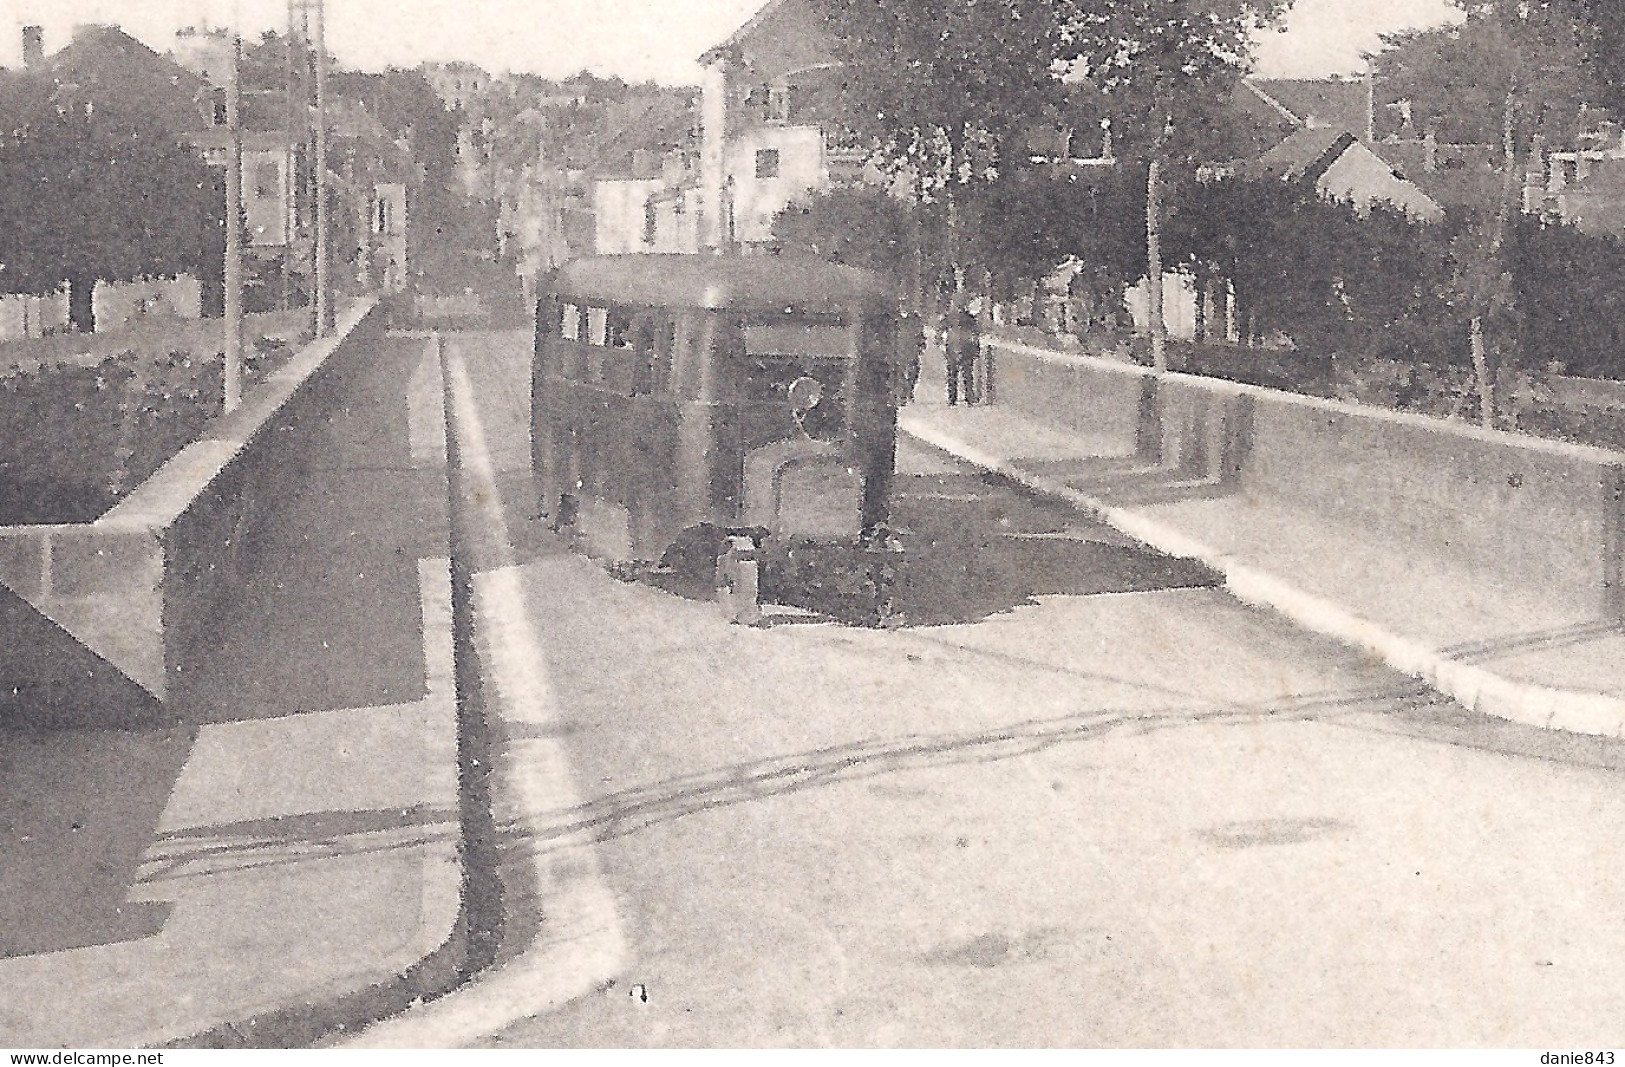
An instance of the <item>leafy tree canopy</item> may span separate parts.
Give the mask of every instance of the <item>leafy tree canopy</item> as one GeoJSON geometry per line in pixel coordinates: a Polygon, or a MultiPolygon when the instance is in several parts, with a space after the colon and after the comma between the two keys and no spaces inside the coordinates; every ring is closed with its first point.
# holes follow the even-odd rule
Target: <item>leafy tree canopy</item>
{"type": "Polygon", "coordinates": [[[1055,98],[1058,82],[1056,65],[1063,43],[1060,9],[1054,0],[968,0],[952,4],[922,4],[914,0],[822,0],[823,12],[848,72],[849,121],[856,131],[878,143],[882,161],[917,178],[924,191],[990,179],[1043,105],[1055,98]]]}
{"type": "Polygon", "coordinates": [[[1281,16],[1293,0],[1061,0],[1064,46],[1059,57],[1101,93],[1119,151],[1142,158],[1198,158],[1234,83],[1249,70],[1252,36],[1281,16]]]}
{"type": "Polygon", "coordinates": [[[1625,115],[1625,7],[1616,0],[1569,0],[1573,4],[1577,27],[1587,52],[1587,66],[1599,93],[1600,102],[1617,114],[1625,115]]]}
{"type": "Polygon", "coordinates": [[[993,275],[999,297],[1045,278],[1070,259],[1084,265],[1086,285],[1100,293],[1120,296],[1123,288],[1144,274],[1146,261],[1145,182],[1144,167],[1094,167],[1085,172],[1029,168],[1005,174],[982,190],[970,207],[973,217],[968,251],[973,259],[993,275]]]}
{"type": "Polygon", "coordinates": [[[908,271],[912,247],[910,206],[877,187],[868,186],[849,189],[836,189],[812,198],[805,203],[791,204],[774,220],[773,236],[781,249],[880,272],[890,277],[901,277],[908,271]]]}
{"type": "Polygon", "coordinates": [[[65,108],[40,111],[24,124],[0,136],[0,292],[45,294],[69,282],[77,326],[89,330],[89,290],[95,281],[120,281],[201,271],[208,248],[217,245],[224,205],[215,176],[194,149],[161,132],[106,113],[65,108]]]}
{"type": "Polygon", "coordinates": [[[1500,144],[1509,106],[1515,139],[1524,146],[1538,133],[1555,145],[1569,145],[1595,115],[1586,112],[1600,102],[1597,85],[1584,61],[1584,33],[1575,23],[1569,2],[1484,2],[1457,0],[1467,19],[1458,25],[1386,36],[1385,49],[1373,58],[1384,96],[1405,106],[1416,137],[1432,127],[1446,142],[1500,144]]]}

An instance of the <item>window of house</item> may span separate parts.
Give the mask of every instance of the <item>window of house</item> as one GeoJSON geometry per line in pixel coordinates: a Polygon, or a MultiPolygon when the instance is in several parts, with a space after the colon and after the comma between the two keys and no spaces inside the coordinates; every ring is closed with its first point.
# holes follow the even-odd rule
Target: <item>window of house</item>
{"type": "Polygon", "coordinates": [[[645,202],[642,239],[644,245],[652,245],[656,242],[658,219],[657,205],[652,197],[645,202]]]}
{"type": "Polygon", "coordinates": [[[590,345],[602,347],[606,344],[608,315],[607,308],[601,307],[589,307],[587,316],[588,324],[588,332],[587,341],[590,345]]]}
{"type": "Polygon", "coordinates": [[[618,308],[605,312],[605,346],[615,348],[628,348],[632,346],[630,317],[626,311],[618,308]]]}
{"type": "Polygon", "coordinates": [[[767,121],[771,120],[770,101],[771,89],[766,85],[760,85],[751,88],[746,94],[745,103],[746,109],[760,121],[767,121]]]}
{"type": "Polygon", "coordinates": [[[790,118],[790,87],[786,85],[775,85],[769,88],[769,97],[767,110],[770,121],[787,122],[790,118]]]}
{"type": "Polygon", "coordinates": [[[219,127],[227,126],[228,121],[228,111],[225,89],[215,89],[212,96],[213,125],[219,127]]]}
{"type": "Polygon", "coordinates": [[[579,309],[575,304],[567,303],[562,306],[561,325],[561,335],[563,339],[574,341],[579,339],[580,317],[579,309]]]}
{"type": "Polygon", "coordinates": [[[780,153],[778,149],[761,149],[755,153],[755,178],[760,179],[778,178],[780,172],[780,153]]]}

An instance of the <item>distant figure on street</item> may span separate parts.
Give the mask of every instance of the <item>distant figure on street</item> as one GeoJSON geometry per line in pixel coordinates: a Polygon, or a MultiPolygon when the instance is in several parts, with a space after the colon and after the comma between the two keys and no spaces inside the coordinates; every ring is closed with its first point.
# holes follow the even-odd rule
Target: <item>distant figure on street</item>
{"type": "Polygon", "coordinates": [[[955,299],[948,315],[947,342],[946,347],[948,404],[957,406],[962,388],[966,405],[977,404],[976,366],[980,353],[980,321],[972,304],[961,297],[955,299]]]}
{"type": "Polygon", "coordinates": [[[897,331],[897,361],[895,369],[894,388],[896,402],[899,407],[907,404],[913,397],[920,373],[923,353],[926,341],[924,319],[916,312],[904,309],[899,316],[897,331]]]}

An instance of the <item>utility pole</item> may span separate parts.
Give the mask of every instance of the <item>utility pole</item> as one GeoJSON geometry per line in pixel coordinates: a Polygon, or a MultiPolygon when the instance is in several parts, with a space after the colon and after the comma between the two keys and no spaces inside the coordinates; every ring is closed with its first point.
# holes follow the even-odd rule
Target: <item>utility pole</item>
{"type": "Polygon", "coordinates": [[[243,253],[241,241],[243,139],[240,118],[240,78],[241,34],[234,29],[226,95],[226,122],[230,143],[226,180],[226,221],[224,279],[224,315],[226,332],[224,363],[224,407],[227,412],[237,409],[241,401],[243,326],[243,253]]]}
{"type": "Polygon", "coordinates": [[[284,70],[285,101],[284,118],[285,133],[284,176],[282,283],[281,308],[285,311],[292,306],[292,277],[294,244],[297,231],[297,158],[295,130],[303,108],[303,99],[296,95],[295,66],[295,0],[288,0],[287,6],[288,16],[284,52],[285,65],[284,70]]]}
{"type": "Polygon", "coordinates": [[[1160,217],[1161,213],[1161,162],[1154,158],[1149,162],[1147,184],[1147,291],[1148,319],[1153,367],[1158,372],[1167,371],[1166,334],[1164,315],[1164,296],[1160,217]]]}
{"type": "Polygon", "coordinates": [[[328,60],[325,44],[325,0],[316,0],[315,7],[316,125],[315,133],[316,205],[315,265],[316,279],[316,336],[326,336],[334,326],[330,268],[327,150],[326,83],[328,60]]]}

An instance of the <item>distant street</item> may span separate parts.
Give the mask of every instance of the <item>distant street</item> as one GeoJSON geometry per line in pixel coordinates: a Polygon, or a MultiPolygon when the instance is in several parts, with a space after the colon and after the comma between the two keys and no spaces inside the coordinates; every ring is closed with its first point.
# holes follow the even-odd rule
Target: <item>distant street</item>
{"type": "Polygon", "coordinates": [[[481,333],[453,339],[473,378],[583,806],[557,815],[561,827],[588,828],[632,947],[614,983],[553,1013],[489,1035],[491,1047],[841,1045],[1226,1045],[1577,1046],[1613,1043],[1625,1004],[1625,924],[1613,892],[1625,879],[1621,745],[1518,728],[1462,712],[1388,671],[1231,600],[1195,569],[1150,555],[1076,516],[1039,505],[915,445],[900,449],[899,513],[911,554],[899,601],[909,625],[885,632],[785,620],[763,631],[725,625],[716,606],[613,580],[527,518],[525,336],[481,333]]]}

